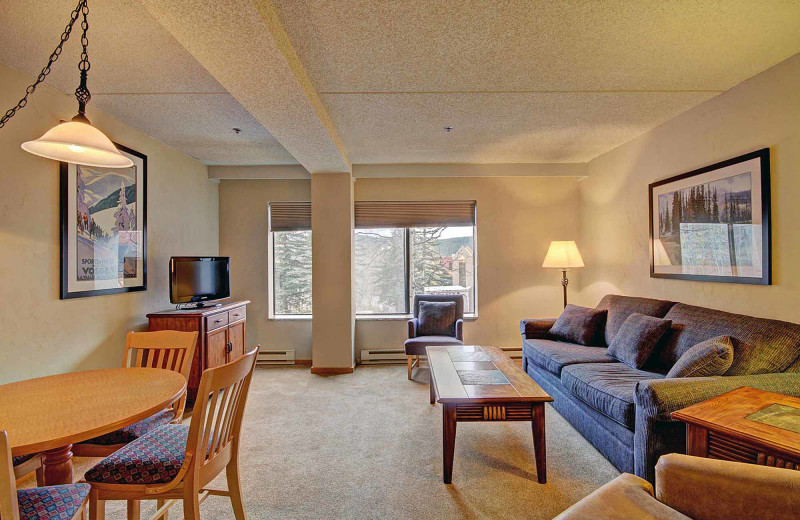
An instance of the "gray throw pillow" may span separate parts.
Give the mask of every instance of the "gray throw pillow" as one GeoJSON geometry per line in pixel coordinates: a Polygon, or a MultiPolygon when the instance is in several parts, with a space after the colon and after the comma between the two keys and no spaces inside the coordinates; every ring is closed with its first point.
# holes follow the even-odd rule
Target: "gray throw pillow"
{"type": "Polygon", "coordinates": [[[560,340],[586,345],[600,345],[607,314],[605,309],[600,310],[568,304],[548,333],[560,340]]]}
{"type": "Polygon", "coordinates": [[[633,313],[625,320],[609,346],[607,354],[612,357],[634,368],[641,369],[652,355],[658,342],[671,327],[673,321],[658,318],[637,313],[633,313]]]}
{"type": "Polygon", "coordinates": [[[419,301],[418,319],[419,321],[417,332],[419,336],[439,335],[455,337],[456,308],[456,302],[437,302],[419,301]]]}
{"type": "Polygon", "coordinates": [[[695,345],[684,352],[665,377],[669,378],[690,377],[704,377],[724,375],[733,363],[734,350],[731,338],[727,336],[719,336],[702,342],[695,345]]]}

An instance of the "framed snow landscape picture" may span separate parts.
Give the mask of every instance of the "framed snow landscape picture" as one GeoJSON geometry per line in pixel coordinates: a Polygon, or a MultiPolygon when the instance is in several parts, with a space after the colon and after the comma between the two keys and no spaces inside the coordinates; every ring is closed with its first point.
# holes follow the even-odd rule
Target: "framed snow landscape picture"
{"type": "Polygon", "coordinates": [[[76,298],[146,290],[146,200],[147,156],[115,143],[118,149],[133,161],[134,165],[128,168],[104,168],[68,163],[60,163],[61,189],[61,299],[76,298]]]}
{"type": "Polygon", "coordinates": [[[650,205],[650,277],[767,285],[771,283],[770,179],[769,152],[767,148],[654,183],[649,185],[650,205]]]}

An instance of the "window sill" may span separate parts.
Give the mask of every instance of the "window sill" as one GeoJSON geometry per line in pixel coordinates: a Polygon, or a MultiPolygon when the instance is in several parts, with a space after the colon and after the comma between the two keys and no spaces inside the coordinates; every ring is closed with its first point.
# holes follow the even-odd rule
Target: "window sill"
{"type": "MultiPolygon", "coordinates": [[[[356,321],[407,321],[413,318],[413,315],[389,315],[367,314],[356,315],[356,321]]],[[[464,321],[476,321],[479,315],[475,314],[468,314],[464,316],[464,321]]]]}
{"type": "Polygon", "coordinates": [[[312,315],[271,315],[268,319],[272,321],[312,321],[312,315]]]}
{"type": "MultiPolygon", "coordinates": [[[[408,321],[414,317],[411,315],[378,315],[366,314],[364,315],[356,315],[356,321],[408,321]]],[[[314,317],[311,315],[278,315],[267,318],[271,321],[311,321],[314,317]]],[[[469,322],[477,320],[478,316],[477,314],[469,314],[464,316],[463,320],[469,322]]]]}

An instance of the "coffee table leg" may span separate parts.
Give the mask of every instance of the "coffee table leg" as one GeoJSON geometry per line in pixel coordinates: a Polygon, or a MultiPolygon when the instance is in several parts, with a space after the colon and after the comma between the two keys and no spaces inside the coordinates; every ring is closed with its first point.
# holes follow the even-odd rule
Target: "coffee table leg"
{"type": "Polygon", "coordinates": [[[545,412],[543,403],[534,403],[532,411],[532,430],[534,447],[538,482],[542,484],[546,483],[546,451],[545,428],[545,412]]]}
{"type": "Polygon", "coordinates": [[[435,387],[432,369],[430,372],[430,378],[429,382],[430,390],[430,404],[435,404],[435,387]]]}
{"type": "Polygon", "coordinates": [[[452,480],[452,474],[454,455],[456,431],[456,406],[452,404],[443,404],[443,480],[445,484],[451,484],[452,480]]]}
{"type": "Polygon", "coordinates": [[[48,486],[73,483],[72,444],[52,450],[45,451],[43,465],[45,486],[48,486]]]}

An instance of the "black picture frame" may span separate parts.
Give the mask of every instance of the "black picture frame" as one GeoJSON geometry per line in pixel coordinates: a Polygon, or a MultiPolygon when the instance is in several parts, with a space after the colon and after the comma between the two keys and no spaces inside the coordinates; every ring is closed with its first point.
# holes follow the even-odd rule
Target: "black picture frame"
{"type": "Polygon", "coordinates": [[[137,183],[142,182],[142,195],[141,200],[137,200],[136,230],[142,232],[141,247],[141,283],[134,286],[117,287],[87,290],[70,290],[69,266],[70,260],[69,203],[69,197],[74,196],[69,189],[70,166],[74,166],[69,163],[59,162],[60,180],[60,300],[143,291],[147,290],[147,156],[139,152],[118,143],[113,143],[119,151],[130,156],[135,161],[141,161],[141,181],[137,178],[137,183]]]}
{"type": "MultiPolygon", "coordinates": [[[[649,215],[650,277],[725,283],[731,283],[761,285],[772,285],[771,208],[770,167],[769,148],[764,148],[759,150],[649,184],[649,215]],[[655,199],[658,195],[653,193],[659,188],[668,187],[690,178],[697,177],[700,182],[693,187],[708,186],[708,181],[702,182],[702,176],[710,176],[713,172],[753,160],[757,161],[760,171],[758,193],[751,189],[749,196],[751,227],[755,227],[753,216],[760,215],[761,269],[760,276],[745,276],[658,272],[656,264],[656,254],[666,255],[669,263],[669,256],[660,240],[661,236],[657,236],[663,253],[657,253],[656,234],[654,222],[654,211],[655,199]],[[756,212],[756,207],[752,202],[757,199],[760,203],[760,212],[756,212]]],[[[735,258],[735,239],[729,242],[730,257],[735,258]]],[[[659,227],[661,224],[661,216],[659,216],[659,227]]],[[[727,225],[732,229],[733,223],[727,225]]],[[[735,267],[731,267],[732,274],[735,267]]],[[[688,188],[676,188],[676,190],[688,188]]]]}

